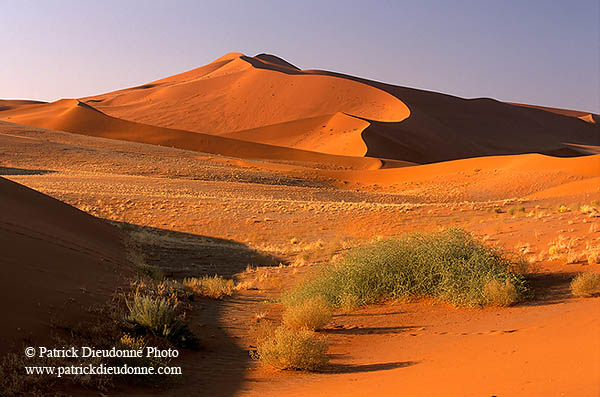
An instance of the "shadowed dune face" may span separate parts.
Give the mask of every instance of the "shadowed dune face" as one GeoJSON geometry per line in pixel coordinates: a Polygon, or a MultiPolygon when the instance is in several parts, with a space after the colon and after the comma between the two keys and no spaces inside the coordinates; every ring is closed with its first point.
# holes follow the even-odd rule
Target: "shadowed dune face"
{"type": "Polygon", "coordinates": [[[74,325],[86,316],[86,309],[94,304],[103,304],[108,300],[115,289],[124,284],[127,276],[132,274],[120,231],[107,223],[61,202],[16,183],[0,178],[0,242],[3,251],[0,257],[0,310],[6,314],[3,319],[3,332],[0,341],[0,355],[12,348],[21,348],[19,341],[30,338],[34,341],[48,341],[50,321],[74,325]]]}

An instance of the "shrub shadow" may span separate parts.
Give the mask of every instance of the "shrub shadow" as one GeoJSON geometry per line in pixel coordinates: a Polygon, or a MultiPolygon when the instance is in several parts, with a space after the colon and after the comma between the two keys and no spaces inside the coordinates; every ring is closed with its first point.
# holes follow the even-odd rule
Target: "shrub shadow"
{"type": "Polygon", "coordinates": [[[319,373],[337,374],[351,373],[373,372],[389,370],[411,366],[417,364],[417,362],[409,361],[404,362],[395,362],[372,364],[355,365],[349,364],[331,364],[323,370],[319,371],[319,373]]]}
{"type": "Polygon", "coordinates": [[[538,273],[527,276],[528,284],[534,295],[532,300],[526,301],[520,304],[522,306],[541,306],[559,304],[573,297],[570,290],[570,283],[577,273],[538,273]]]}
{"type": "Polygon", "coordinates": [[[347,329],[345,328],[339,328],[325,329],[320,332],[327,334],[348,335],[384,334],[396,334],[409,331],[414,329],[421,328],[420,326],[397,326],[393,327],[364,327],[347,329]]]}

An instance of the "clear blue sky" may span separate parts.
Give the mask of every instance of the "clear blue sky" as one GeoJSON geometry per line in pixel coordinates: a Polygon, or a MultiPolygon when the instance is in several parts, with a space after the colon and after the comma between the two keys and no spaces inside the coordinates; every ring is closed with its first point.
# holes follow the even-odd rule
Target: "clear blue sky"
{"type": "Polygon", "coordinates": [[[496,99],[600,112],[600,0],[514,0],[318,1],[245,1],[166,1],[90,0],[66,1],[0,0],[0,98],[23,98],[53,100],[63,97],[80,97],[140,84],[204,65],[228,52],[242,52],[250,56],[265,52],[275,54],[302,68],[327,69],[399,85],[422,88],[467,97],[491,97],[496,99]]]}

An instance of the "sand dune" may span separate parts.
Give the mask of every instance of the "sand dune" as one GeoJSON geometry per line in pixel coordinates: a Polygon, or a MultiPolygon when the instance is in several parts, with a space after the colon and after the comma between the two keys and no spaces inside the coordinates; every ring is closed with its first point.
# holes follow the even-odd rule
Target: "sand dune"
{"type": "Polygon", "coordinates": [[[39,101],[27,100],[0,100],[0,111],[9,110],[29,105],[41,104],[46,102],[39,101]]]}
{"type": "Polygon", "coordinates": [[[423,200],[445,196],[449,199],[479,200],[495,200],[508,197],[546,198],[574,195],[584,195],[597,192],[600,187],[600,155],[586,156],[574,158],[560,158],[536,154],[526,154],[507,156],[494,156],[465,159],[401,168],[370,171],[321,171],[327,177],[342,183],[352,183],[363,186],[387,187],[407,194],[413,190],[422,186],[429,186],[430,191],[423,200]]]}
{"type": "Polygon", "coordinates": [[[21,348],[22,339],[31,338],[35,341],[48,341],[50,320],[74,325],[86,315],[86,308],[95,303],[102,304],[108,299],[117,286],[124,284],[126,275],[131,274],[121,234],[117,229],[102,221],[61,202],[6,179],[0,177],[0,244],[2,251],[0,258],[0,267],[2,274],[0,278],[0,310],[6,314],[3,319],[3,330],[0,340],[0,354],[6,353],[9,348],[21,348]]]}
{"type": "Polygon", "coordinates": [[[574,110],[566,109],[555,108],[542,106],[523,104],[517,103],[509,103],[512,105],[542,110],[553,113],[571,117],[578,118],[584,121],[591,123],[597,123],[600,116],[592,113],[574,110]]]}
{"type": "MultiPolygon", "coordinates": [[[[252,57],[232,52],[206,66],[141,86],[83,99],[109,115],[146,124],[238,138],[261,143],[279,145],[341,155],[357,155],[424,163],[490,155],[538,153],[560,156],[578,156],[584,154],[568,144],[600,146],[600,136],[597,125],[582,123],[575,118],[530,107],[516,106],[489,99],[468,100],[448,95],[391,85],[331,72],[315,70],[301,70],[276,56],[265,54],[252,57]]],[[[578,116],[590,121],[595,116],[583,114],[578,116]]]]}
{"type": "MultiPolygon", "coordinates": [[[[382,160],[371,158],[339,156],[236,140],[229,138],[185,131],[158,127],[128,121],[109,116],[89,105],[74,99],[64,99],[53,103],[23,107],[1,112],[0,119],[10,122],[49,129],[76,133],[93,136],[167,146],[207,153],[218,154],[240,158],[274,160],[318,163],[345,168],[360,169],[376,169],[382,166],[382,160]]],[[[396,161],[396,166],[404,165],[396,161]]]]}

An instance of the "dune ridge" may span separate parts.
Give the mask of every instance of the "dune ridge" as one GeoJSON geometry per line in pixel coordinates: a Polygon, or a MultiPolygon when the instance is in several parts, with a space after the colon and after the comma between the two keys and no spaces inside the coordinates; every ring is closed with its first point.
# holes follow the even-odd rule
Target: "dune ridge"
{"type": "MultiPolygon", "coordinates": [[[[463,99],[449,95],[392,85],[338,73],[319,70],[303,70],[273,55],[265,54],[249,57],[239,53],[230,53],[205,66],[143,86],[81,99],[112,116],[143,123],[259,142],[335,154],[355,155],[427,163],[479,156],[536,153],[567,157],[587,154],[570,145],[600,146],[600,137],[597,124],[584,124],[575,118],[542,110],[538,107],[515,105],[489,99],[463,99]],[[360,133],[361,145],[356,138],[359,127],[352,127],[353,134],[347,135],[347,123],[321,124],[322,131],[315,121],[338,114],[359,118],[367,123],[360,133]],[[346,139],[354,143],[339,146],[346,139]]],[[[587,122],[595,117],[580,114],[587,122]]]]}

